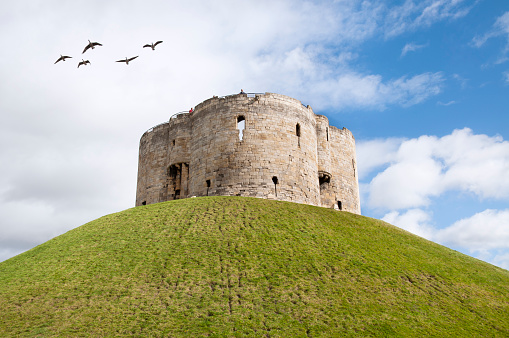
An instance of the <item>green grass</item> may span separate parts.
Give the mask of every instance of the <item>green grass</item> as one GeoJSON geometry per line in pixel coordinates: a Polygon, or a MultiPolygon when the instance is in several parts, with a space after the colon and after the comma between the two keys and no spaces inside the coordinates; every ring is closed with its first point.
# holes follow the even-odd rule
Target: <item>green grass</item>
{"type": "Polygon", "coordinates": [[[509,337],[509,272],[420,238],[384,222],[353,214],[305,205],[240,197],[204,197],[168,202],[135,208],[103,217],[68,232],[22,254],[0,263],[0,337],[90,336],[195,337],[309,337],[368,336],[509,337]]]}

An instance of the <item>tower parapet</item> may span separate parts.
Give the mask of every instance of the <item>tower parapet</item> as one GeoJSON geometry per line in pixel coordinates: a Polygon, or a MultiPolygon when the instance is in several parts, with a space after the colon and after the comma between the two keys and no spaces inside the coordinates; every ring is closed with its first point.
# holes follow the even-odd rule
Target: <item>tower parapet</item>
{"type": "Polygon", "coordinates": [[[314,114],[311,107],[302,105],[301,101],[282,95],[270,93],[249,95],[243,93],[224,97],[213,97],[197,105],[193,112],[174,115],[170,120],[151,129],[142,136],[140,144],[136,206],[195,196],[247,196],[296,202],[344,210],[360,214],[359,194],[355,163],[355,141],[350,131],[330,126],[327,117],[314,114]]]}

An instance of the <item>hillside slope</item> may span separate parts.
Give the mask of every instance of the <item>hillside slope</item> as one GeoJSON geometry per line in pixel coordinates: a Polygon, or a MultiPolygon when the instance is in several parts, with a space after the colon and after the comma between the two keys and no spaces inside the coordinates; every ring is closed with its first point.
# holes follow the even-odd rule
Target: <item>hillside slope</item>
{"type": "Polygon", "coordinates": [[[381,221],[357,215],[306,205],[239,197],[206,197],[181,200],[139,207],[106,216],[81,226],[0,264],[0,336],[107,336],[122,335],[147,336],[237,336],[276,337],[387,336],[492,337],[509,335],[509,272],[420,238],[381,221]]]}

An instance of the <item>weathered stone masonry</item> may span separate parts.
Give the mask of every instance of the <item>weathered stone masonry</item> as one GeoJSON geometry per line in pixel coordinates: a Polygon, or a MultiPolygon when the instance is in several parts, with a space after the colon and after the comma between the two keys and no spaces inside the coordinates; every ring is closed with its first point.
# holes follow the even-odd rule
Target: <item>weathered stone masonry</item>
{"type": "Polygon", "coordinates": [[[214,97],[199,104],[193,112],[178,115],[144,133],[140,141],[136,206],[195,196],[247,196],[296,202],[349,211],[360,215],[360,208],[354,137],[346,128],[341,129],[331,126],[325,116],[315,114],[309,106],[305,107],[297,100],[280,94],[267,93],[253,95],[241,94],[224,97],[214,97]]]}

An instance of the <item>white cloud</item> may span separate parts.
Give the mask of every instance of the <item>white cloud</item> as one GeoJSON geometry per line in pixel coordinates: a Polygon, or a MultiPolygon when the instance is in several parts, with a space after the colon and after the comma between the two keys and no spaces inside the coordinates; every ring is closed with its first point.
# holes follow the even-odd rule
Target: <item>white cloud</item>
{"type": "Polygon", "coordinates": [[[421,26],[429,26],[435,22],[441,20],[448,18],[456,19],[467,15],[475,3],[468,5],[464,5],[468,1],[458,0],[434,0],[432,1],[424,2],[426,7],[422,11],[421,15],[416,19],[415,24],[421,26]]]}
{"type": "Polygon", "coordinates": [[[440,184],[440,178],[442,166],[432,158],[432,151],[433,145],[436,141],[436,137],[422,136],[418,139],[403,141],[396,153],[392,155],[395,159],[390,166],[380,173],[370,182],[369,197],[368,203],[373,207],[383,207],[391,209],[401,209],[428,205],[430,196],[437,196],[442,192],[442,188],[440,184]]]}
{"type": "Polygon", "coordinates": [[[457,74],[454,74],[452,75],[453,79],[454,79],[459,82],[461,88],[464,89],[466,88],[468,83],[468,79],[463,78],[461,75],[457,74]]]}
{"type": "Polygon", "coordinates": [[[413,43],[407,43],[403,48],[401,53],[401,57],[403,57],[409,52],[413,52],[423,48],[427,46],[427,44],[421,44],[421,45],[413,43]]]}
{"type": "Polygon", "coordinates": [[[447,169],[444,173],[443,178],[443,184],[446,189],[456,189],[471,192],[482,198],[495,198],[500,199],[509,197],[509,153],[509,142],[504,140],[499,136],[490,137],[486,135],[474,135],[470,129],[455,130],[451,135],[444,136],[437,145],[436,156],[442,159],[447,169]]]}
{"type": "MultiPolygon", "coordinates": [[[[374,177],[369,184],[368,189],[369,193],[368,202],[371,207],[380,208],[386,208],[391,210],[421,207],[429,205],[432,197],[436,197],[447,191],[455,190],[473,193],[480,198],[488,198],[505,199],[509,198],[509,142],[504,140],[499,136],[475,135],[469,128],[455,130],[452,134],[439,138],[432,136],[422,136],[417,139],[403,141],[397,150],[384,155],[388,162],[388,167],[374,177]]],[[[367,157],[378,147],[371,143],[370,147],[360,148],[358,152],[367,151],[368,153],[360,156],[367,157]]],[[[379,147],[384,148],[384,142],[378,141],[379,147]]],[[[381,165],[381,161],[377,161],[377,165],[381,165]]]]}
{"type": "Polygon", "coordinates": [[[382,217],[382,220],[391,224],[399,227],[412,233],[427,239],[432,239],[434,230],[432,226],[429,223],[432,218],[430,214],[420,209],[411,209],[402,214],[396,211],[393,211],[388,213],[382,217]]]}
{"type": "Polygon", "coordinates": [[[479,251],[479,252],[497,249],[509,249],[509,209],[503,210],[495,210],[487,209],[468,218],[462,219],[456,222],[450,226],[444,229],[438,230],[434,237],[438,242],[461,247],[466,248],[472,252],[479,251]]]}
{"type": "Polygon", "coordinates": [[[308,81],[312,86],[305,85],[300,88],[302,92],[300,97],[314,97],[319,104],[315,105],[318,109],[331,108],[341,109],[347,107],[354,107],[358,109],[368,108],[378,110],[384,110],[390,105],[396,105],[407,107],[417,104],[441,92],[444,79],[442,73],[424,73],[408,78],[406,76],[384,82],[380,75],[364,75],[357,73],[349,72],[325,79],[308,81]]]}
{"type": "Polygon", "coordinates": [[[463,17],[468,14],[476,2],[475,1],[453,0],[430,0],[418,1],[406,0],[402,5],[393,7],[388,9],[384,24],[384,35],[388,38],[396,36],[408,31],[412,31],[424,27],[428,27],[437,22],[448,19],[457,19],[463,17]]]}
{"type": "Polygon", "coordinates": [[[451,101],[445,102],[446,103],[439,101],[437,103],[438,105],[445,106],[449,106],[457,103],[455,102],[457,101],[452,100],[451,101]]]}
{"type": "Polygon", "coordinates": [[[506,38],[506,43],[499,57],[495,63],[503,63],[509,59],[507,55],[509,51],[509,11],[504,13],[504,14],[497,18],[491,29],[483,35],[474,37],[472,41],[472,45],[478,48],[482,46],[489,40],[496,37],[502,36],[506,38]]]}
{"type": "Polygon", "coordinates": [[[495,254],[492,260],[493,264],[494,264],[507,270],[509,270],[509,252],[503,252],[500,254],[495,254]]]}
{"type": "Polygon", "coordinates": [[[502,16],[498,17],[490,31],[480,36],[473,37],[472,44],[476,47],[480,47],[484,45],[489,39],[502,35],[509,35],[509,12],[505,12],[502,16]]]}
{"type": "Polygon", "coordinates": [[[391,91],[397,102],[406,107],[420,103],[428,98],[441,92],[442,86],[444,79],[442,73],[438,72],[434,73],[424,73],[408,79],[404,78],[399,79],[390,84],[390,89],[388,93],[390,98],[391,91]]]}
{"type": "Polygon", "coordinates": [[[359,179],[362,179],[368,175],[374,170],[382,166],[385,166],[392,162],[396,159],[396,153],[404,139],[400,138],[389,138],[385,139],[378,139],[366,141],[360,141],[356,143],[357,160],[359,171],[359,179]]]}
{"type": "Polygon", "coordinates": [[[503,73],[503,78],[505,82],[509,84],[509,71],[507,71],[503,73]]]}

